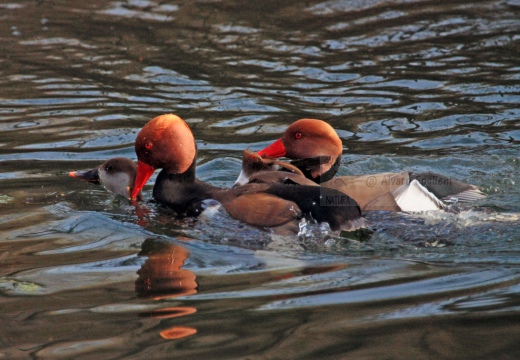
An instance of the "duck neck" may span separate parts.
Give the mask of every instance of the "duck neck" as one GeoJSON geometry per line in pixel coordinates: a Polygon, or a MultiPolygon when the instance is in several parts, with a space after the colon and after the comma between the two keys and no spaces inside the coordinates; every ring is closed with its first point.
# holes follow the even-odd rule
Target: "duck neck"
{"type": "Polygon", "coordinates": [[[196,179],[196,158],[195,158],[187,170],[182,173],[170,173],[164,169],[162,170],[166,172],[168,180],[176,183],[189,184],[194,183],[196,179]]]}
{"type": "Polygon", "coordinates": [[[302,172],[305,177],[317,183],[320,183],[328,181],[334,177],[338,170],[341,163],[341,154],[334,159],[329,156],[317,156],[312,158],[308,158],[296,160],[291,161],[291,164],[299,168],[302,172]]]}
{"type": "Polygon", "coordinates": [[[195,216],[199,214],[201,210],[201,202],[212,197],[214,193],[219,191],[220,189],[196,179],[195,174],[196,164],[195,166],[195,159],[188,169],[182,173],[170,173],[164,169],[158,174],[153,191],[153,196],[155,200],[171,208],[178,213],[190,216],[195,216]]]}
{"type": "Polygon", "coordinates": [[[322,183],[330,180],[335,176],[339,169],[341,162],[341,155],[339,155],[336,159],[324,173],[320,174],[317,178],[313,179],[314,181],[318,183],[322,183]]]}

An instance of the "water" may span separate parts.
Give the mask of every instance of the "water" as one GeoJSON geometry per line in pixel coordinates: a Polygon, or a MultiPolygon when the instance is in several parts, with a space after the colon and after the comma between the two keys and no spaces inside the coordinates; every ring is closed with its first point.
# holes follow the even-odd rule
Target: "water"
{"type": "MultiPolygon", "coordinates": [[[[280,358],[518,358],[520,299],[520,194],[516,183],[520,173],[519,78],[520,3],[516,1],[295,1],[271,2],[197,1],[170,3],[137,0],[124,2],[18,1],[0,3],[0,307],[0,357],[9,359],[280,358]],[[97,187],[67,177],[68,171],[90,168],[113,156],[135,157],[133,142],[139,129],[152,117],[171,111],[190,123],[199,146],[197,177],[220,186],[231,186],[239,172],[243,148],[258,150],[276,138],[290,122],[303,117],[321,118],[336,127],[345,147],[341,174],[354,174],[401,170],[434,171],[481,186],[488,197],[457,212],[416,215],[376,213],[366,214],[377,230],[368,241],[319,236],[320,228],[311,237],[276,237],[233,221],[220,211],[197,220],[177,219],[169,211],[148,202],[137,208],[97,187]]],[[[144,193],[151,196],[151,184],[144,193]]]]}

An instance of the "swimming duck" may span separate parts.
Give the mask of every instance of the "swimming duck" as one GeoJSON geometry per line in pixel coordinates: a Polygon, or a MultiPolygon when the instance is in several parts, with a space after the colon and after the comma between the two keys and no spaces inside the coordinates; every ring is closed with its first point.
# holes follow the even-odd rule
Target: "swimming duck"
{"type": "MultiPolygon", "coordinates": [[[[99,184],[108,190],[118,195],[120,195],[128,199],[130,198],[130,192],[133,186],[136,174],[137,166],[132,160],[122,157],[115,157],[104,162],[99,166],[90,170],[78,171],[74,171],[67,173],[71,177],[76,178],[96,184],[99,184]]],[[[135,195],[137,200],[142,200],[142,193],[140,192],[135,195]]]]}
{"type": "MultiPolygon", "coordinates": [[[[476,186],[454,180],[445,176],[433,173],[414,173],[406,171],[398,173],[393,172],[365,175],[334,177],[339,167],[343,148],[341,140],[334,129],[324,121],[316,119],[300,119],[289,126],[281,138],[257,153],[262,157],[273,159],[284,157],[294,160],[290,163],[300,169],[306,177],[325,187],[339,190],[355,199],[363,211],[379,210],[394,211],[421,211],[445,209],[447,205],[440,199],[450,199],[456,201],[473,201],[486,197],[476,186]]],[[[245,184],[251,172],[246,160],[237,184],[245,184]]],[[[264,175],[262,178],[267,182],[272,181],[264,175]]]]}

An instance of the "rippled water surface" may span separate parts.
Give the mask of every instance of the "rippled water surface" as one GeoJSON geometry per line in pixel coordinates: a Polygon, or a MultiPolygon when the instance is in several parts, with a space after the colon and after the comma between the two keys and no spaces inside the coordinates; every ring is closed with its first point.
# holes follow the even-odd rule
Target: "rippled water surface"
{"type": "MultiPolygon", "coordinates": [[[[520,193],[518,188],[520,135],[520,3],[516,1],[384,1],[380,0],[282,1],[60,1],[3,1],[0,11],[0,358],[12,359],[291,358],[468,358],[520,358],[520,193]],[[336,237],[281,237],[239,224],[222,213],[197,219],[176,219],[172,213],[150,202],[136,207],[96,186],[67,177],[70,170],[91,168],[114,155],[135,158],[133,143],[140,128],[151,118],[172,111],[190,124],[199,145],[197,177],[220,186],[231,186],[240,170],[242,150],[249,147],[256,151],[276,139],[289,123],[303,117],[320,118],[335,126],[345,146],[341,174],[355,174],[402,170],[433,171],[480,186],[488,197],[461,208],[461,212],[413,215],[380,213],[367,214],[377,231],[365,242],[336,237]]],[[[151,184],[144,195],[151,198],[151,184]]]]}

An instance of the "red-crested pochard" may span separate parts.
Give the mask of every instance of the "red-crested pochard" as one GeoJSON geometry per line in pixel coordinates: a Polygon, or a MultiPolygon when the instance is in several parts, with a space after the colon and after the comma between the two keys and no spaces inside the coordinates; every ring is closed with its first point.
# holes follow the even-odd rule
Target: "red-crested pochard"
{"type": "MultiPolygon", "coordinates": [[[[339,190],[355,199],[363,211],[377,210],[394,211],[420,211],[444,209],[446,205],[439,199],[452,199],[458,201],[473,201],[486,197],[476,186],[453,180],[445,176],[433,173],[413,173],[404,171],[399,173],[387,173],[353,176],[344,176],[333,178],[339,167],[343,147],[340,139],[335,130],[327,123],[321,120],[313,119],[300,119],[289,126],[281,138],[257,153],[262,157],[269,158],[285,157],[295,160],[290,163],[297,167],[310,179],[326,187],[339,190]]],[[[249,158],[244,161],[239,184],[246,183],[248,177],[252,172],[247,163],[249,158]]],[[[276,180],[265,175],[255,181],[268,183],[276,180]]]]}
{"type": "Polygon", "coordinates": [[[242,166],[242,170],[238,178],[235,183],[235,186],[240,186],[249,183],[277,183],[294,184],[316,186],[320,186],[315,182],[306,178],[301,170],[295,166],[291,164],[269,158],[262,158],[258,153],[248,150],[244,150],[243,153],[242,166]]]}
{"type": "Polygon", "coordinates": [[[317,222],[328,222],[332,230],[350,230],[367,226],[367,222],[361,215],[360,207],[351,198],[339,191],[332,189],[325,189],[315,186],[275,184],[251,184],[231,189],[221,189],[196,179],[195,175],[197,150],[194,137],[189,127],[179,116],[167,114],[151,119],[142,129],[136,138],[135,149],[138,160],[137,174],[131,197],[135,198],[156,169],[162,169],[158,175],[153,190],[153,196],[156,201],[169,207],[181,214],[196,216],[202,211],[202,202],[207,199],[213,199],[221,203],[232,218],[254,226],[291,228],[296,231],[300,218],[311,215],[317,222]]]}
{"type": "MultiPolygon", "coordinates": [[[[130,159],[122,157],[115,157],[106,161],[99,166],[93,169],[84,171],[77,171],[69,172],[68,176],[90,182],[95,184],[99,184],[108,190],[116,194],[124,197],[130,200],[131,191],[136,175],[137,165],[130,159]]],[[[141,192],[136,194],[137,200],[141,200],[142,196],[141,192]]]]}

